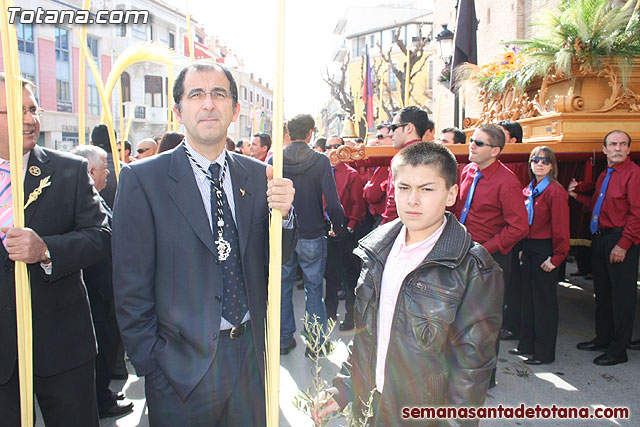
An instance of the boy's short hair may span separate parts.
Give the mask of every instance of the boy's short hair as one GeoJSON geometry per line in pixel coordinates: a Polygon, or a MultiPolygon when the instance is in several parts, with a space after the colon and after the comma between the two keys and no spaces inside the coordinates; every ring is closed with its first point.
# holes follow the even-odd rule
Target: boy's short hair
{"type": "Polygon", "coordinates": [[[423,165],[426,166],[437,165],[440,175],[444,180],[448,189],[457,183],[457,162],[452,152],[443,145],[432,142],[418,142],[404,148],[393,158],[391,166],[392,172],[395,179],[399,167],[409,165],[414,167],[423,165]]]}

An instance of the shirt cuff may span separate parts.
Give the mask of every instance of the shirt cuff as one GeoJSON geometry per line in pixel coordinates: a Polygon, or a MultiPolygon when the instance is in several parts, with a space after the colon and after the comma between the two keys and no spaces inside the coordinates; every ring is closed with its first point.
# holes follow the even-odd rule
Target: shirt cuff
{"type": "Polygon", "coordinates": [[[41,268],[43,269],[46,275],[51,275],[52,273],[52,262],[50,262],[46,264],[42,263],[40,263],[41,268]]]}
{"type": "Polygon", "coordinates": [[[283,225],[282,225],[284,229],[293,229],[294,227],[294,210],[293,206],[292,206],[288,213],[287,217],[283,218],[283,225]]]}
{"type": "Polygon", "coordinates": [[[633,242],[627,237],[623,235],[619,240],[617,244],[617,246],[618,246],[623,249],[628,251],[629,249],[633,244],[633,242]]]}

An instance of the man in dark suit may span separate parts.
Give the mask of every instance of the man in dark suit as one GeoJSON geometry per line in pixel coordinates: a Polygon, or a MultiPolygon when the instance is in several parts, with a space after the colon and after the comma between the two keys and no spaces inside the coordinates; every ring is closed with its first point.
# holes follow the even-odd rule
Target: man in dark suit
{"type": "Polygon", "coordinates": [[[33,320],[34,389],[46,426],[71,426],[86,427],[98,425],[94,372],[96,347],[86,290],[82,280],[81,269],[95,262],[108,253],[110,234],[106,214],[101,208],[87,171],[87,162],[74,156],[38,147],[40,110],[33,95],[33,84],[23,81],[23,135],[25,175],[24,188],[25,202],[33,191],[44,184],[47,177],[50,183],[25,210],[25,228],[13,227],[13,216],[4,209],[11,209],[11,189],[5,185],[9,169],[9,135],[7,127],[4,75],[0,75],[0,150],[3,193],[0,210],[3,219],[1,233],[0,257],[3,267],[0,273],[0,424],[11,427],[20,425],[19,382],[17,364],[17,344],[14,269],[14,260],[27,263],[30,280],[33,320]]]}
{"type": "Polygon", "coordinates": [[[154,426],[259,426],[265,424],[264,384],[264,329],[266,310],[269,209],[278,209],[284,216],[283,244],[285,261],[295,242],[291,208],[294,192],[292,182],[286,179],[267,180],[265,163],[225,150],[227,127],[238,118],[240,110],[235,80],[227,69],[215,63],[195,63],[182,70],[174,85],[174,112],[185,128],[185,141],[175,149],[127,166],[121,172],[114,212],[113,258],[116,311],[125,347],[138,374],[144,377],[150,424],[154,426]],[[139,261],[134,264],[128,259],[133,252],[139,261]]]}
{"type": "MultiPolygon", "coordinates": [[[[133,410],[133,403],[120,401],[125,397],[123,393],[115,393],[110,390],[109,386],[121,341],[115,314],[112,277],[112,259],[110,253],[96,263],[83,269],[83,277],[89,297],[91,312],[98,349],[98,353],[96,357],[96,392],[99,414],[100,418],[114,417],[123,415],[133,410]]],[[[95,190],[99,192],[104,189],[108,180],[107,155],[106,151],[99,147],[91,145],[79,145],[74,148],[72,153],[87,159],[89,173],[92,179],[95,190]]],[[[100,196],[100,202],[108,217],[111,227],[112,212],[104,199],[100,196]]]]}

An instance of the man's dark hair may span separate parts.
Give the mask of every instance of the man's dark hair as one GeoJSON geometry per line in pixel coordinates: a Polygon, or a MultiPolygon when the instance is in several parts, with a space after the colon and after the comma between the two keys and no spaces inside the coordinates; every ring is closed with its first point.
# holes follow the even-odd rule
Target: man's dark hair
{"type": "Polygon", "coordinates": [[[416,106],[409,106],[399,111],[400,117],[400,121],[403,123],[412,123],[416,129],[416,131],[419,137],[422,138],[427,130],[433,129],[434,125],[433,122],[430,122],[427,112],[421,109],[416,106]]]}
{"type": "Polygon", "coordinates": [[[269,150],[270,148],[272,143],[272,139],[270,135],[265,133],[261,133],[257,134],[254,134],[253,137],[258,137],[260,140],[260,146],[262,147],[267,146],[269,150]]]}
{"type": "Polygon", "coordinates": [[[232,108],[235,113],[238,100],[238,90],[236,82],[230,70],[220,64],[209,61],[200,61],[189,65],[183,68],[178,75],[175,81],[173,89],[173,95],[174,101],[177,105],[178,111],[181,111],[181,101],[184,94],[184,82],[187,72],[192,71],[222,71],[226,76],[229,83],[232,101],[232,108]]]}
{"type": "Polygon", "coordinates": [[[603,143],[606,148],[607,142],[607,138],[611,135],[615,133],[621,133],[625,135],[627,137],[628,141],[628,145],[630,148],[631,142],[631,138],[629,134],[625,131],[621,130],[612,130],[605,135],[603,143]]]}
{"type": "Polygon", "coordinates": [[[382,129],[385,128],[388,130],[389,130],[389,125],[385,124],[380,124],[376,126],[376,129],[377,131],[382,129]]]}
{"type": "Polygon", "coordinates": [[[299,114],[291,119],[287,122],[287,126],[289,130],[289,134],[292,141],[300,141],[305,140],[310,130],[314,129],[315,125],[315,122],[312,116],[308,114],[299,114]]]}
{"type": "Polygon", "coordinates": [[[324,153],[326,150],[326,146],[327,138],[321,137],[316,140],[314,144],[314,147],[319,147],[324,153]]]}
{"type": "Polygon", "coordinates": [[[511,137],[516,138],[516,143],[522,143],[523,132],[522,128],[520,124],[514,121],[506,120],[498,122],[498,125],[504,128],[510,133],[511,137]]]}
{"type": "Polygon", "coordinates": [[[435,122],[429,118],[427,120],[427,127],[425,131],[425,132],[431,130],[432,132],[435,128],[435,122]]]}
{"type": "Polygon", "coordinates": [[[442,130],[441,133],[449,133],[449,132],[453,133],[453,136],[454,144],[465,144],[466,142],[466,134],[456,127],[450,127],[442,130]]]}
{"type": "Polygon", "coordinates": [[[501,151],[504,147],[506,142],[506,135],[501,127],[497,125],[493,124],[481,124],[477,129],[486,133],[488,137],[489,141],[484,141],[495,147],[499,147],[501,151]]]}
{"type": "MultiPolygon", "coordinates": [[[[111,154],[111,148],[108,131],[108,128],[106,124],[98,124],[93,128],[90,139],[93,145],[101,148],[107,151],[108,155],[111,154]]],[[[117,134],[115,130],[114,131],[115,136],[117,140],[117,134]]],[[[131,147],[129,144],[129,150],[131,147]]]]}
{"type": "MultiPolygon", "coordinates": [[[[124,148],[126,152],[128,150],[131,155],[132,144],[127,140],[125,140],[124,143],[124,148]]],[[[122,142],[123,141],[118,141],[118,144],[121,144],[122,142]]]]}
{"type": "Polygon", "coordinates": [[[163,135],[157,151],[159,153],[170,150],[174,148],[181,143],[184,138],[183,134],[176,132],[165,132],[163,135]]]}
{"type": "Polygon", "coordinates": [[[423,165],[428,166],[434,165],[438,167],[439,174],[444,180],[447,188],[450,188],[457,183],[457,161],[451,151],[443,145],[432,142],[417,142],[402,149],[393,159],[391,165],[393,176],[396,177],[398,167],[409,165],[415,167],[423,165]]]}

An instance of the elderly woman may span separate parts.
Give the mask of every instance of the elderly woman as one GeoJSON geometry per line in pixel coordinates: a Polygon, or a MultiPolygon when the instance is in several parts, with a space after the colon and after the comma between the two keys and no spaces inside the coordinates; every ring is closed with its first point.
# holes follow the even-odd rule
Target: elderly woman
{"type": "Polygon", "coordinates": [[[557,300],[558,266],[564,261],[570,249],[568,193],[557,181],[557,163],[554,153],[548,147],[540,146],[532,150],[529,160],[529,172],[531,183],[523,189],[530,227],[529,234],[524,240],[521,254],[522,266],[522,308],[521,337],[517,348],[509,351],[512,354],[531,356],[523,362],[534,366],[554,362],[558,323],[558,305],[557,300]]]}

